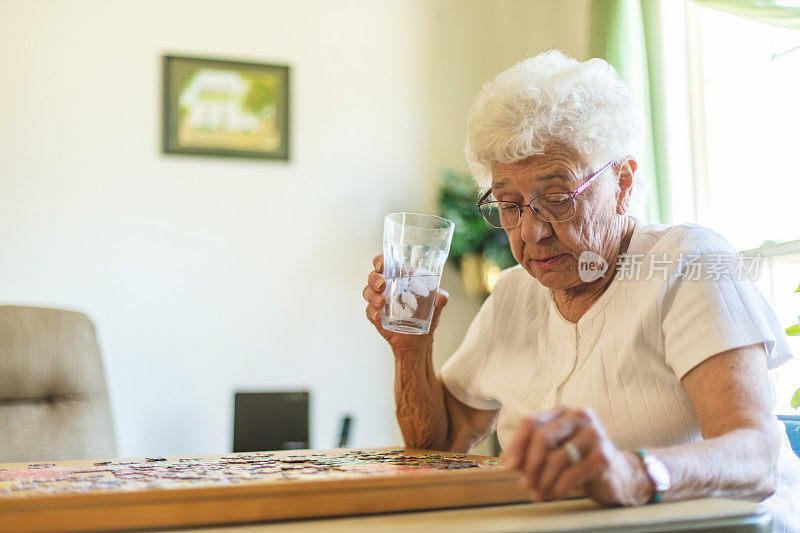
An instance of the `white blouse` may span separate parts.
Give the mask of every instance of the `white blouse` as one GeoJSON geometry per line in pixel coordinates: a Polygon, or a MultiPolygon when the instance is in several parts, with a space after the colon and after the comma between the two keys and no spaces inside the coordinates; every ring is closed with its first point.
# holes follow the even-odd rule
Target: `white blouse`
{"type": "MultiPolygon", "coordinates": [[[[636,226],[623,264],[609,287],[576,324],[561,317],[549,290],[519,266],[504,272],[468,330],[463,343],[442,368],[441,376],[447,389],[464,404],[482,410],[500,409],[497,431],[501,446],[508,446],[521,417],[562,404],[575,407],[592,407],[617,445],[628,450],[684,444],[702,439],[693,406],[680,380],[688,371],[709,357],[734,348],[764,343],[768,368],[773,368],[792,358],[783,330],[769,305],[748,278],[752,265],[741,262],[729,243],[712,231],[696,225],[662,226],[636,226]]],[[[783,469],[781,487],[772,499],[775,526],[794,515],[800,516],[800,462],[791,450],[784,434],[781,464],[783,469]]]]}

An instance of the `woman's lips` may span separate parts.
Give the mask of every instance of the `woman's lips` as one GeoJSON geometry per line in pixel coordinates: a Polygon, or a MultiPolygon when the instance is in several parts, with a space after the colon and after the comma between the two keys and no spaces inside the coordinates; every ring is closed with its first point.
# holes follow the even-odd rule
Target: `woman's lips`
{"type": "Polygon", "coordinates": [[[540,267],[545,266],[550,266],[554,265],[566,256],[566,254],[558,254],[560,255],[551,256],[539,259],[531,259],[531,263],[535,265],[540,267]]]}

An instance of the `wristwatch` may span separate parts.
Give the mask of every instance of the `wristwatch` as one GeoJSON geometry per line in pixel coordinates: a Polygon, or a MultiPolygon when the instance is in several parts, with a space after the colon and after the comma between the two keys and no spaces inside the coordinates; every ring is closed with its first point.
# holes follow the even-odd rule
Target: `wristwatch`
{"type": "Polygon", "coordinates": [[[654,491],[649,501],[651,503],[660,501],[664,492],[668,490],[671,486],[670,475],[668,470],[662,461],[650,454],[645,449],[639,449],[637,453],[641,459],[646,473],[653,485],[654,491]]]}

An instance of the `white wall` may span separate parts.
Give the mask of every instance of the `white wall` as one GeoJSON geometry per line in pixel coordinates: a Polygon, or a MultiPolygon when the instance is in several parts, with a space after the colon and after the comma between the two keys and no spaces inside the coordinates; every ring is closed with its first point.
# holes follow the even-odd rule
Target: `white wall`
{"type": "MultiPolygon", "coordinates": [[[[430,102],[431,114],[426,175],[436,177],[442,168],[467,169],[464,154],[466,116],[476,94],[490,78],[519,60],[551,48],[562,50],[579,59],[585,59],[588,51],[589,0],[509,0],[488,2],[483,0],[450,0],[432,2],[428,12],[430,47],[428,81],[426,95],[430,102]]],[[[440,366],[457,347],[480,303],[469,298],[461,288],[459,279],[450,271],[454,279],[443,278],[443,284],[451,293],[450,304],[443,315],[434,353],[434,361],[440,366]]],[[[426,206],[435,206],[435,190],[429,188],[426,206]]]]}
{"type": "MultiPolygon", "coordinates": [[[[364,318],[361,291],[373,255],[379,250],[382,214],[394,210],[432,209],[437,176],[442,167],[465,168],[462,153],[466,110],[481,83],[512,61],[552,46],[583,56],[586,1],[317,1],[0,0],[0,302],[73,308],[87,312],[98,325],[121,455],[213,453],[231,449],[232,391],[307,388],[312,391],[312,446],[334,445],[340,415],[355,413],[354,446],[397,444],[400,440],[393,414],[391,357],[364,318]],[[209,56],[291,65],[292,158],[290,163],[166,155],[159,153],[160,56],[165,53],[209,56]],[[306,204],[297,217],[297,202],[306,204]]],[[[459,291],[457,276],[451,273],[443,280],[454,295],[438,340],[437,361],[455,348],[477,306],[459,291]]]]}

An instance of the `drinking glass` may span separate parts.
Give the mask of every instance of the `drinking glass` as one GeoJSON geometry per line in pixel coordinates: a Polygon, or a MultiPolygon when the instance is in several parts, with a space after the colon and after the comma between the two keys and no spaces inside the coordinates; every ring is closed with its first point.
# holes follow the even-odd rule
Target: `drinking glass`
{"type": "Polygon", "coordinates": [[[448,255],[454,229],[454,222],[434,215],[403,212],[387,214],[384,223],[383,246],[385,287],[384,294],[386,302],[382,314],[382,325],[384,329],[400,333],[423,335],[429,332],[436,297],[443,269],[448,255]]]}

